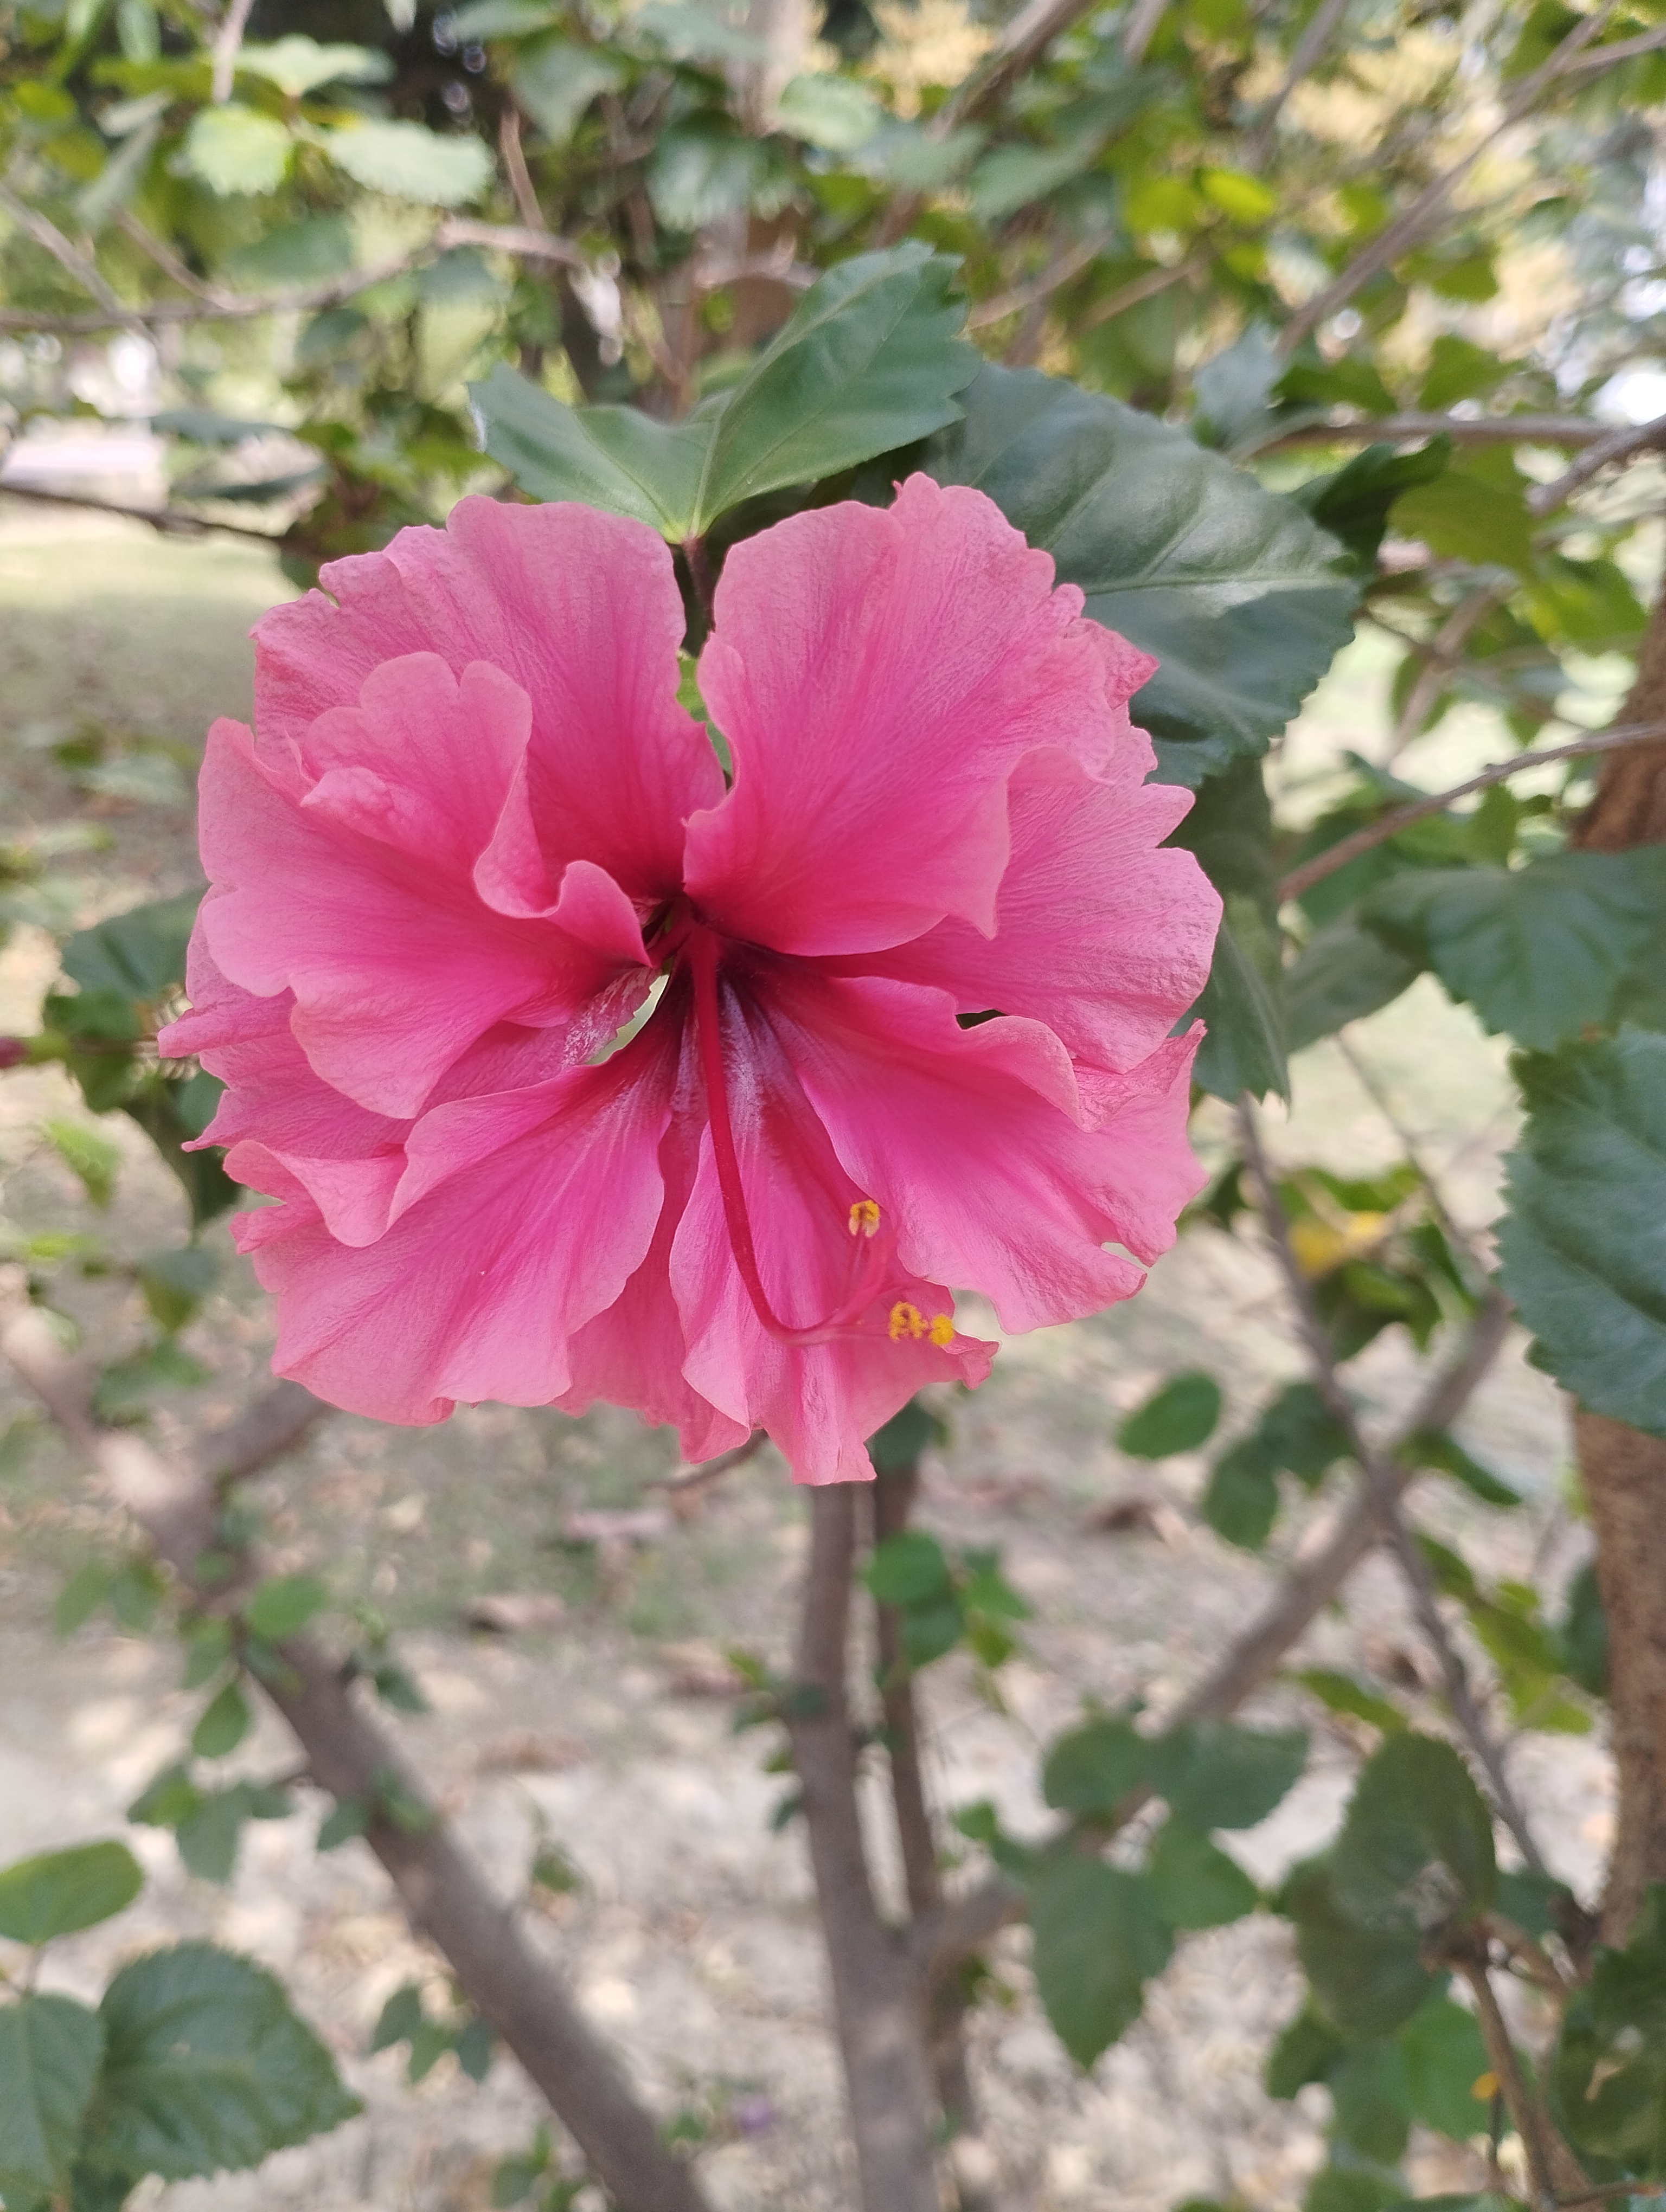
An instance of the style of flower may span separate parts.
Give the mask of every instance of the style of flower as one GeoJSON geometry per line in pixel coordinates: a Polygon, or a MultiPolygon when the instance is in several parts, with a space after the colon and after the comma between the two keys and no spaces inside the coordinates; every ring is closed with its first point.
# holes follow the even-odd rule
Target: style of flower
{"type": "Polygon", "coordinates": [[[210,1131],[234,1177],[278,1202],[238,1217],[238,1238],[278,1304],[276,1368],[344,1407],[398,1423],[441,1419],[459,1400],[582,1410],[605,1399],[676,1427],[694,1461],[768,1430],[802,1482],[867,1477],[865,1439],[924,1384],[982,1379],[995,1348],[957,1329],[950,1285],[983,1293],[1008,1331],[1084,1316],[1135,1291],[1201,1178],[1184,1133],[1195,1036],[1170,1035],[1206,978],[1219,903],[1189,854],[1158,848],[1190,804],[1185,792],[1145,782],[1154,757],[1126,706],[1154,664],[1098,624],[982,495],[911,477],[888,511],[852,503],[795,515],[729,552],[697,676],[733,766],[728,789],[713,734],[678,702],[684,613],[667,547],[643,526],[581,507],[464,500],[448,521],[325,568],[325,586],[257,625],[256,730],[216,722],[201,779],[202,855],[210,880],[191,949],[188,1012],[159,1040],[166,1054],[195,1054],[228,1085],[210,1131]]]}

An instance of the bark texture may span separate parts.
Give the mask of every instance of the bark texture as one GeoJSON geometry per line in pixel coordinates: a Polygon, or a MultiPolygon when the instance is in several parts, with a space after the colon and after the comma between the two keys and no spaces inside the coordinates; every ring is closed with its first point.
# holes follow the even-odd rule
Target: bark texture
{"type": "MultiPolygon", "coordinates": [[[[1602,1938],[1609,1944],[1625,1942],[1649,1883],[1666,1880],[1666,1443],[1581,1407],[1573,1419],[1576,1451],[1597,1542],[1596,1572],[1609,1632],[1613,1742],[1618,1783],[1618,1821],[1602,1909],[1602,1938]]],[[[1614,752],[1604,759],[1594,799],[1575,826],[1572,842],[1589,850],[1612,852],[1666,841],[1666,740],[1614,752]]],[[[1666,720],[1666,594],[1664,591],[1653,612],[1640,649],[1636,679],[1620,721],[1666,720]]]]}

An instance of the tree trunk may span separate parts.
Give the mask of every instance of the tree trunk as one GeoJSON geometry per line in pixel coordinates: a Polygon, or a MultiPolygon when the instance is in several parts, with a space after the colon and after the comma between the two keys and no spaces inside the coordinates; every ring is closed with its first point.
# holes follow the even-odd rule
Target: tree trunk
{"type": "MultiPolygon", "coordinates": [[[[1581,1407],[1573,1420],[1576,1451],[1597,1542],[1596,1573],[1608,1626],[1614,1747],[1618,1786],[1617,1826],[1602,1909],[1602,1940],[1613,1945],[1625,1942],[1649,1883],[1666,1880],[1666,1443],[1581,1407]]],[[[1614,852],[1640,844],[1666,842],[1666,741],[1625,748],[1605,757],[1593,802],[1574,826],[1572,842],[1589,850],[1614,852]]],[[[1619,721],[1666,720],[1666,591],[1662,592],[1642,642],[1635,681],[1619,721]]]]}

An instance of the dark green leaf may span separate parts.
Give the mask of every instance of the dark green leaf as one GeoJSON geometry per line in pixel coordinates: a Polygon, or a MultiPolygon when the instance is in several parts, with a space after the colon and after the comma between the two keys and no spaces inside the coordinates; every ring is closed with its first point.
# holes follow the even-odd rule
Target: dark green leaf
{"type": "Polygon", "coordinates": [[[1478,471],[1473,460],[1467,459],[1432,481],[1414,487],[1395,501],[1391,515],[1396,533],[1423,541],[1436,553],[1484,566],[1502,566],[1529,577],[1533,572],[1535,521],[1526,504],[1524,483],[1494,483],[1478,471]]]}
{"type": "Polygon", "coordinates": [[[334,1850],[348,1841],[363,1836],[368,1829],[372,1808],[368,1801],[360,1797],[349,1797],[339,1800],[320,1825],[314,1846],[321,1853],[334,1850]]]}
{"type": "Polygon", "coordinates": [[[69,939],[60,959],[64,971],[86,991],[107,991],[144,1005],[152,1005],[184,983],[186,948],[202,892],[194,890],[167,900],[146,904],[110,918],[69,939]]]}
{"type": "Polygon", "coordinates": [[[126,1819],[136,1824],[174,1829],[200,1807],[204,1797],[191,1779],[187,1766],[175,1763],[156,1775],[127,1809],[126,1819]]]}
{"type": "Polygon", "coordinates": [[[1164,1921],[1176,1930],[1197,1930],[1227,1924],[1256,1910],[1260,1894],[1250,1876],[1204,1834],[1172,1814],[1158,1833],[1146,1869],[1153,1903],[1164,1921]]]}
{"type": "Polygon", "coordinates": [[[104,2030],[97,2014],[64,1996],[27,1992],[15,2002],[0,2007],[0,2191],[25,2209],[39,2195],[55,2197],[63,2190],[72,2158],[79,2146],[82,2119],[96,2082],[104,2046],[104,2030]]]}
{"type": "Polygon", "coordinates": [[[1296,1926],[1298,1954],[1324,2013],[1346,2035],[1362,2039],[1391,2034],[1417,2012],[1436,1987],[1436,1978],[1421,1964],[1418,1936],[1394,1930],[1365,1929],[1341,1911],[1332,1893],[1329,1863],[1319,1859],[1296,1868],[1277,1901],[1296,1926]]]}
{"type": "Polygon", "coordinates": [[[1407,957],[1432,967],[1453,997],[1473,1005],[1487,1030],[1506,1032],[1529,1048],[1548,1050],[1589,1024],[1605,1024],[1633,961],[1648,942],[1666,899],[1666,849],[1643,848],[1629,853],[1565,852],[1516,869],[1426,870],[1401,872],[1368,895],[1359,908],[1361,921],[1407,957]]]}
{"type": "Polygon", "coordinates": [[[373,2055],[401,2042],[408,2042],[422,2025],[425,2017],[421,1987],[414,1984],[401,1984],[385,2002],[368,2048],[373,2055]]]}
{"type": "Polygon", "coordinates": [[[329,1590],[317,1577],[306,1574],[295,1574],[264,1581],[251,1595],[243,1606],[243,1616],[249,1627],[258,1635],[276,1643],[295,1633],[329,1603],[329,1590]]]}
{"type": "Polygon", "coordinates": [[[138,1281],[149,1308],[161,1327],[173,1333],[188,1323],[217,1278],[220,1264],[216,1255],[202,1245],[191,1245],[149,1254],[137,1265],[138,1281]]]}
{"type": "Polygon", "coordinates": [[[1666,1036],[1629,1030],[1611,1040],[1566,1047],[1556,1057],[1521,1057],[1515,1065],[1529,1110],[1520,1146],[1506,1161],[1509,1212],[1497,1229],[1501,1282],[1536,1340],[1531,1358],[1590,1408],[1654,1436],[1666,1437],[1666,1251],[1659,1226],[1666,1218],[1666,1036]]]}
{"type": "Polygon", "coordinates": [[[1561,2123],[1576,2148],[1620,2162],[1626,2172],[1644,2179],[1666,2175],[1666,1886],[1651,1886],[1625,1948],[1598,1950],[1588,1986],[1575,1994],[1566,2011],[1562,2033],[1550,2069],[1561,2123]]]}
{"type": "Polygon", "coordinates": [[[1123,1420],[1116,1434],[1118,1449],[1130,1455],[1148,1460],[1157,1460],[1196,1449],[1207,1440],[1219,1421],[1223,1400],[1219,1387],[1212,1376],[1201,1370],[1188,1370],[1163,1383],[1142,1405],[1123,1420]]]}
{"type": "Polygon", "coordinates": [[[115,1426],[143,1419],[155,1394],[162,1389],[198,1388],[210,1378],[210,1370],[172,1339],[165,1339],[124,1359],[116,1361],[101,1370],[94,1390],[94,1410],[101,1421],[115,1426]]]}
{"type": "Polygon", "coordinates": [[[1333,1891],[1337,1906],[1363,1928],[1415,1933],[1472,1917],[1493,1899],[1497,1878],[1491,1815],[1465,1764],[1449,1743],[1409,1732],[1389,1738],[1361,1771],[1334,1856],[1333,1891]]]}
{"type": "Polygon", "coordinates": [[[238,1680],[234,1680],[225,1685],[201,1715],[192,1735],[192,1748],[200,1758],[213,1759],[225,1756],[242,1741],[252,1723],[252,1716],[238,1680]]]}
{"type": "Polygon", "coordinates": [[[71,1634],[94,1615],[107,1598],[115,1571],[106,1561],[95,1559],[87,1562],[73,1574],[60,1592],[54,1611],[54,1624],[58,1633],[64,1638],[71,1634]]]}
{"type": "Polygon", "coordinates": [[[1243,759],[1205,782],[1190,812],[1168,842],[1194,852],[1222,897],[1225,909],[1208,983],[1185,1020],[1201,1017],[1207,1029],[1194,1067],[1194,1080],[1213,1095],[1235,1101],[1246,1088],[1260,1097],[1270,1090],[1288,1095],[1286,1022],[1270,807],[1260,763],[1243,759]]]}
{"type": "Polygon", "coordinates": [[[181,1859],[189,1872],[198,1878],[222,1887],[231,1881],[244,1826],[252,1814],[248,1786],[240,1784],[219,1791],[198,1793],[198,1803],[174,1826],[175,1839],[181,1859]]]}
{"type": "Polygon", "coordinates": [[[1409,2087],[1402,2051],[1394,2045],[1377,2042],[1356,2045],[1341,2052],[1328,2074],[1337,2134],[1365,2158],[1392,2165],[1403,2154],[1410,2128],[1409,2087]]]}
{"type": "Polygon", "coordinates": [[[467,2077],[477,2083],[483,2081],[489,2069],[496,2045],[496,2033],[489,2022],[477,2014],[458,2034],[454,2046],[459,2067],[467,2077]]]}
{"type": "Polygon", "coordinates": [[[870,1458],[879,1474],[894,1474],[915,1464],[922,1452],[931,1445],[943,1445],[948,1442],[947,1425],[917,1397],[909,1401],[866,1441],[870,1458]]]}
{"type": "Polygon", "coordinates": [[[887,1538],[877,1546],[863,1577],[872,1594],[882,1604],[903,1607],[922,1605],[945,1595],[952,1587],[949,1568],[941,1547],[935,1538],[922,1531],[911,1529],[887,1538]]]}
{"type": "Polygon", "coordinates": [[[1206,1522],[1225,1540],[1248,1551],[1258,1550],[1264,1545],[1276,1519],[1279,1504],[1278,1482],[1266,1450],[1253,1436],[1231,1445],[1214,1465],[1201,1504],[1206,1522]]]}
{"type": "Polygon", "coordinates": [[[35,1947],[106,1920],[129,1905],[143,1888],[143,1875],[131,1853],[122,1844],[112,1840],[32,1856],[0,1870],[0,1937],[35,1947]]]}
{"type": "Polygon", "coordinates": [[[1402,2032],[1397,2040],[1405,2062],[1407,2087],[1412,2116],[1425,2125],[1460,2142],[1486,2127],[1490,2100],[1474,2096],[1474,2083],[1490,2070],[1490,2062],[1474,2014],[1441,1996],[1426,2002],[1402,2032]]]}
{"type": "Polygon", "coordinates": [[[570,408],[500,362],[485,381],[469,386],[487,453],[509,471],[521,489],[537,499],[575,501],[646,523],[667,538],[677,542],[688,533],[713,424],[708,413],[673,426],[662,423],[627,405],[570,408]]]}
{"type": "Polygon", "coordinates": [[[1298,1669],[1291,1678],[1300,1682],[1330,1711],[1363,1720],[1386,1734],[1399,1733],[1408,1726],[1404,1717],[1392,1704],[1345,1674],[1327,1668],[1298,1669]]]}
{"type": "Polygon", "coordinates": [[[1158,740],[1163,776],[1194,786],[1237,753],[1262,753],[1349,637],[1355,587],[1337,572],[1338,546],[1292,501],[1273,494],[1177,429],[1107,398],[1034,373],[986,367],[965,396],[966,421],[936,441],[928,465],[940,482],[970,483],[985,491],[1031,542],[1055,556],[1060,579],[1084,588],[1087,613],[1157,657],[1160,669],[1138,695],[1134,713],[1158,740]]]}
{"type": "Polygon", "coordinates": [[[1303,2199],[1303,2212],[1387,2212],[1395,2201],[1401,2185],[1395,2179],[1364,2168],[1325,2166],[1314,2176],[1303,2199]]]}
{"type": "Polygon", "coordinates": [[[1151,1745],[1124,1720],[1108,1717],[1094,1719],[1055,1741],[1043,1767],[1043,1790],[1046,1802],[1058,1810],[1088,1814],[1113,1813],[1128,1794],[1146,1782],[1151,1745]]]}
{"type": "Polygon", "coordinates": [[[1383,1007],[1402,994],[1421,971],[1420,963],[1364,927],[1351,910],[1319,928],[1284,973],[1290,1050],[1293,1053],[1383,1007]]]}
{"type": "Polygon", "coordinates": [[[1269,2056],[1264,2079],[1268,2095],[1281,2100],[1293,2100],[1302,2087],[1322,2081],[1347,2046],[1332,2024],[1310,2003],[1282,2033],[1269,2056]]]}
{"type": "Polygon", "coordinates": [[[1189,1724],[1151,1741],[1148,1769],[1153,1788],[1167,1799],[1172,1813],[1198,1830],[1243,1829],[1256,1825],[1273,1811],[1304,1771],[1309,1740],[1305,1731],[1269,1732],[1250,1730],[1226,1721],[1207,1720],[1189,1724]]]}
{"type": "Polygon", "coordinates": [[[1043,1865],[1032,1893],[1033,1971],[1047,2014],[1063,2046],[1085,2069],[1137,2020],[1142,2007],[1145,1983],[1166,1966],[1172,1942],[1143,1878],[1070,1853],[1060,1854],[1043,1865]]]}
{"type": "Polygon", "coordinates": [[[1416,452],[1404,454],[1389,442],[1368,446],[1336,472],[1310,480],[1291,495],[1322,527],[1340,540],[1359,574],[1373,572],[1391,507],[1402,493],[1438,478],[1447,467],[1452,449],[1450,439],[1443,434],[1416,452]]]}
{"type": "Polygon", "coordinates": [[[1610,1690],[1608,1633],[1594,1563],[1589,1561],[1577,1571],[1568,1588],[1566,1614],[1560,1632],[1564,1668],[1567,1674],[1592,1697],[1607,1698],[1610,1690]]]}
{"type": "Polygon", "coordinates": [[[719,414],[689,528],[702,535],[729,508],[769,490],[821,480],[915,441],[962,418],[955,398],[980,372],[979,355],[958,337],[965,310],[946,298],[955,265],[915,240],[885,251],[864,254],[839,264],[819,278],[719,414]]]}
{"type": "Polygon", "coordinates": [[[255,2166],[272,2152],[337,2127],[361,2107],[343,2088],[329,2051],[292,2010],[277,1979],[253,1963],[206,1943],[191,1942],[143,1955],[122,1969],[107,1986],[100,2008],[107,2039],[104,2072],[88,2120],[88,2156],[96,2165],[176,2179],[255,2166]]]}
{"type": "Polygon", "coordinates": [[[1518,1507],[1523,1502],[1522,1495],[1474,1460],[1449,1433],[1423,1431],[1408,1438],[1401,1455],[1406,1464],[1420,1468],[1433,1468],[1453,1478],[1486,1504],[1502,1508],[1518,1507]]]}

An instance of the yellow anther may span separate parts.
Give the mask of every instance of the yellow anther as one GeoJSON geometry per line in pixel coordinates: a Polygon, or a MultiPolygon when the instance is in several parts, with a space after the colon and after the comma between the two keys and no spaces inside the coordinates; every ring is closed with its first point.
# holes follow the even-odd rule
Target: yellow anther
{"type": "Polygon", "coordinates": [[[954,1322],[950,1315],[939,1315],[932,1321],[928,1333],[930,1342],[939,1347],[945,1347],[952,1344],[955,1334],[954,1322]]]}
{"type": "Polygon", "coordinates": [[[902,1300],[891,1307],[889,1320],[889,1333],[891,1341],[899,1342],[906,1339],[918,1340],[927,1334],[927,1324],[918,1308],[910,1303],[902,1300]]]}
{"type": "Polygon", "coordinates": [[[876,1201],[865,1198],[854,1202],[850,1207],[848,1221],[849,1231],[853,1237],[860,1235],[871,1238],[876,1234],[879,1224],[880,1210],[876,1201]]]}

